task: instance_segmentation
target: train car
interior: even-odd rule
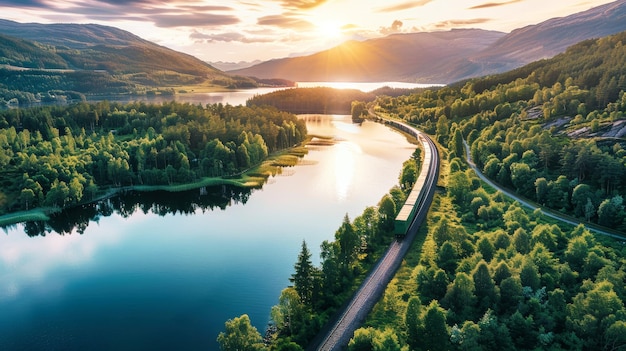
[[[410,219],[414,217],[415,206],[402,206],[402,207],[394,222],[394,231],[397,238],[402,238],[406,233],[410,224]]]
[[[425,138],[420,135],[416,130],[400,122],[392,121],[391,124],[404,131],[413,135],[422,143],[424,152],[423,166],[417,179],[413,187],[406,200],[395,219],[394,226],[394,231],[397,238],[402,239],[406,234],[410,226],[414,219],[420,204],[424,195],[422,189],[426,181],[428,175],[432,157],[430,148]]]

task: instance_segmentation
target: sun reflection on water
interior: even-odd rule
[[[335,145],[335,183],[337,198],[338,201],[343,201],[348,198],[348,194],[353,185],[354,179],[355,159],[355,155],[362,152],[357,144],[350,142],[342,142]]]

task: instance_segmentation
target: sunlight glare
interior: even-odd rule
[[[317,30],[320,36],[327,39],[336,39],[342,35],[342,30],[341,26],[338,22],[328,21],[325,21],[317,23]]]
[[[335,182],[337,198],[338,201],[344,201],[348,198],[348,194],[352,187],[354,178],[355,160],[354,154],[358,152],[359,150],[358,146],[349,142],[342,142],[335,145]]]

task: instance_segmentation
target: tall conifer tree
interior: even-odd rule
[[[289,280],[294,283],[294,287],[300,297],[302,302],[306,304],[310,303],[312,298],[314,287],[314,275],[315,269],[311,260],[311,254],[304,240],[303,239],[301,251],[298,257],[298,260],[294,266],[295,272]]]

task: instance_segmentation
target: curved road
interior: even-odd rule
[[[314,349],[320,351],[328,351],[339,350],[347,345],[356,330],[382,295],[387,285],[399,267],[429,209],[435,191],[439,170],[439,160],[438,151],[432,140],[427,135],[422,134],[426,141],[426,145],[430,148],[432,157],[429,172],[422,189],[427,192],[418,206],[418,211],[404,239],[400,241],[395,240],[365,280],[348,305],[336,321],[328,333]],[[417,133],[419,131],[412,129]]]
[[[518,202],[524,206],[532,210],[540,209],[543,214],[549,217],[568,224],[575,226],[582,224],[586,227],[585,228],[598,234],[624,240],[626,237],[618,233],[612,232],[591,226],[589,224],[568,216],[559,214],[555,212],[547,210],[522,198],[508,190],[495,183],[485,176],[478,168],[471,158],[471,155],[469,146],[465,140],[463,140],[464,147],[465,149],[466,159],[469,165],[479,177],[483,181],[495,189],[503,193],[512,199]]]

